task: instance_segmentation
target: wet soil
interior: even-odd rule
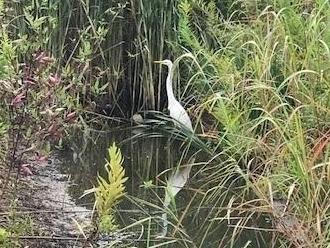
[[[59,167],[60,161],[55,158],[40,165],[36,164],[32,166],[33,175],[29,176],[20,176],[16,179],[17,173],[12,173],[6,188],[1,187],[0,212],[0,227],[11,230],[15,246],[20,247],[46,248],[51,247],[94,247],[85,239],[90,237],[92,232],[91,223],[92,211],[77,205],[67,192],[68,187],[70,184],[70,176],[59,173]],[[7,175],[6,171],[4,167],[0,167],[0,175],[2,175]],[[1,185],[3,187],[6,181],[5,176],[0,179]]]

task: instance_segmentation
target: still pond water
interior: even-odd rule
[[[78,131],[70,140],[70,146],[61,152],[62,172],[72,175],[69,190],[69,194],[75,199],[77,204],[92,208],[94,200],[90,197],[81,198],[84,191],[96,185],[97,174],[105,175],[104,165],[109,145],[115,142],[120,149],[124,158],[124,166],[129,179],[126,183],[127,195],[120,204],[118,210],[118,222],[121,227],[126,227],[140,220],[147,219],[141,223],[125,230],[136,234],[127,247],[235,247],[278,247],[271,245],[274,233],[252,229],[238,229],[234,226],[241,226],[240,221],[244,222],[244,218],[233,218],[228,224],[228,220],[223,220],[219,217],[226,217],[228,203],[235,194],[235,190],[228,190],[222,194],[214,196],[212,201],[205,201],[207,189],[203,189],[202,185],[205,184],[206,177],[205,166],[212,167],[212,163],[205,164],[199,161],[207,161],[207,157],[202,154],[196,155],[203,158],[196,161],[190,176],[188,184],[176,197],[175,206],[172,210],[174,215],[170,218],[171,226],[166,238],[156,239],[161,230],[162,201],[164,196],[165,179],[169,174],[171,168],[175,167],[178,163],[183,164],[188,161],[186,157],[181,156],[183,149],[182,143],[178,142],[173,139],[147,136],[141,137],[138,130],[125,126],[105,131],[90,130],[86,131]],[[267,217],[258,215],[250,215],[247,226],[270,228]],[[212,186],[218,187],[215,181]],[[187,154],[193,154],[192,150]]]

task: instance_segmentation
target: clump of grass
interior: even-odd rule
[[[5,247],[7,242],[8,244],[8,240],[9,234],[6,230],[7,229],[1,228],[0,229],[0,244],[3,244]]]
[[[35,233],[35,228],[34,224],[32,220],[29,216],[22,216],[16,213],[15,206],[13,206],[8,215],[4,220],[1,227],[0,228],[0,243],[1,247],[7,248],[14,247],[19,247],[22,245],[19,238],[20,236],[29,235],[34,235]]]
[[[180,14],[179,33],[182,44],[189,50],[194,51],[203,73],[190,64],[186,65],[192,77],[189,83],[200,105],[197,110],[213,115],[213,129],[218,132],[218,156],[223,160],[219,165],[203,169],[209,178],[200,188],[207,190],[201,208],[206,204],[219,204],[217,196],[224,196],[223,190],[236,184],[231,176],[235,174],[246,181],[229,203],[230,210],[250,217],[258,213],[257,209],[276,215],[274,205],[280,199],[287,201],[287,208],[283,215],[298,218],[307,228],[308,238],[303,242],[314,247],[324,247],[329,244],[328,228],[329,210],[329,132],[330,106],[329,97],[330,89],[328,64],[330,40],[328,26],[330,7],[327,1],[322,1],[312,4],[294,2],[290,6],[284,2],[268,1],[268,6],[256,5],[253,13],[245,12],[245,18],[235,15],[228,19],[221,15],[215,0],[205,4],[198,1],[183,1],[180,5]],[[287,243],[298,245],[294,238],[296,230],[292,227],[281,237],[286,237]],[[201,227],[206,237],[213,224],[205,222]],[[224,213],[210,211],[209,218],[218,217]],[[202,129],[204,125],[203,119],[197,119]],[[236,230],[244,230],[238,224]]]

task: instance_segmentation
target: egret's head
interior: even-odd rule
[[[164,59],[166,60],[158,61],[154,61],[154,63],[156,63],[168,66],[168,67],[172,67],[173,65],[172,61],[168,59]]]

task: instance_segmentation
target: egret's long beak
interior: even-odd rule
[[[160,64],[164,63],[161,61],[154,61],[154,63]]]

